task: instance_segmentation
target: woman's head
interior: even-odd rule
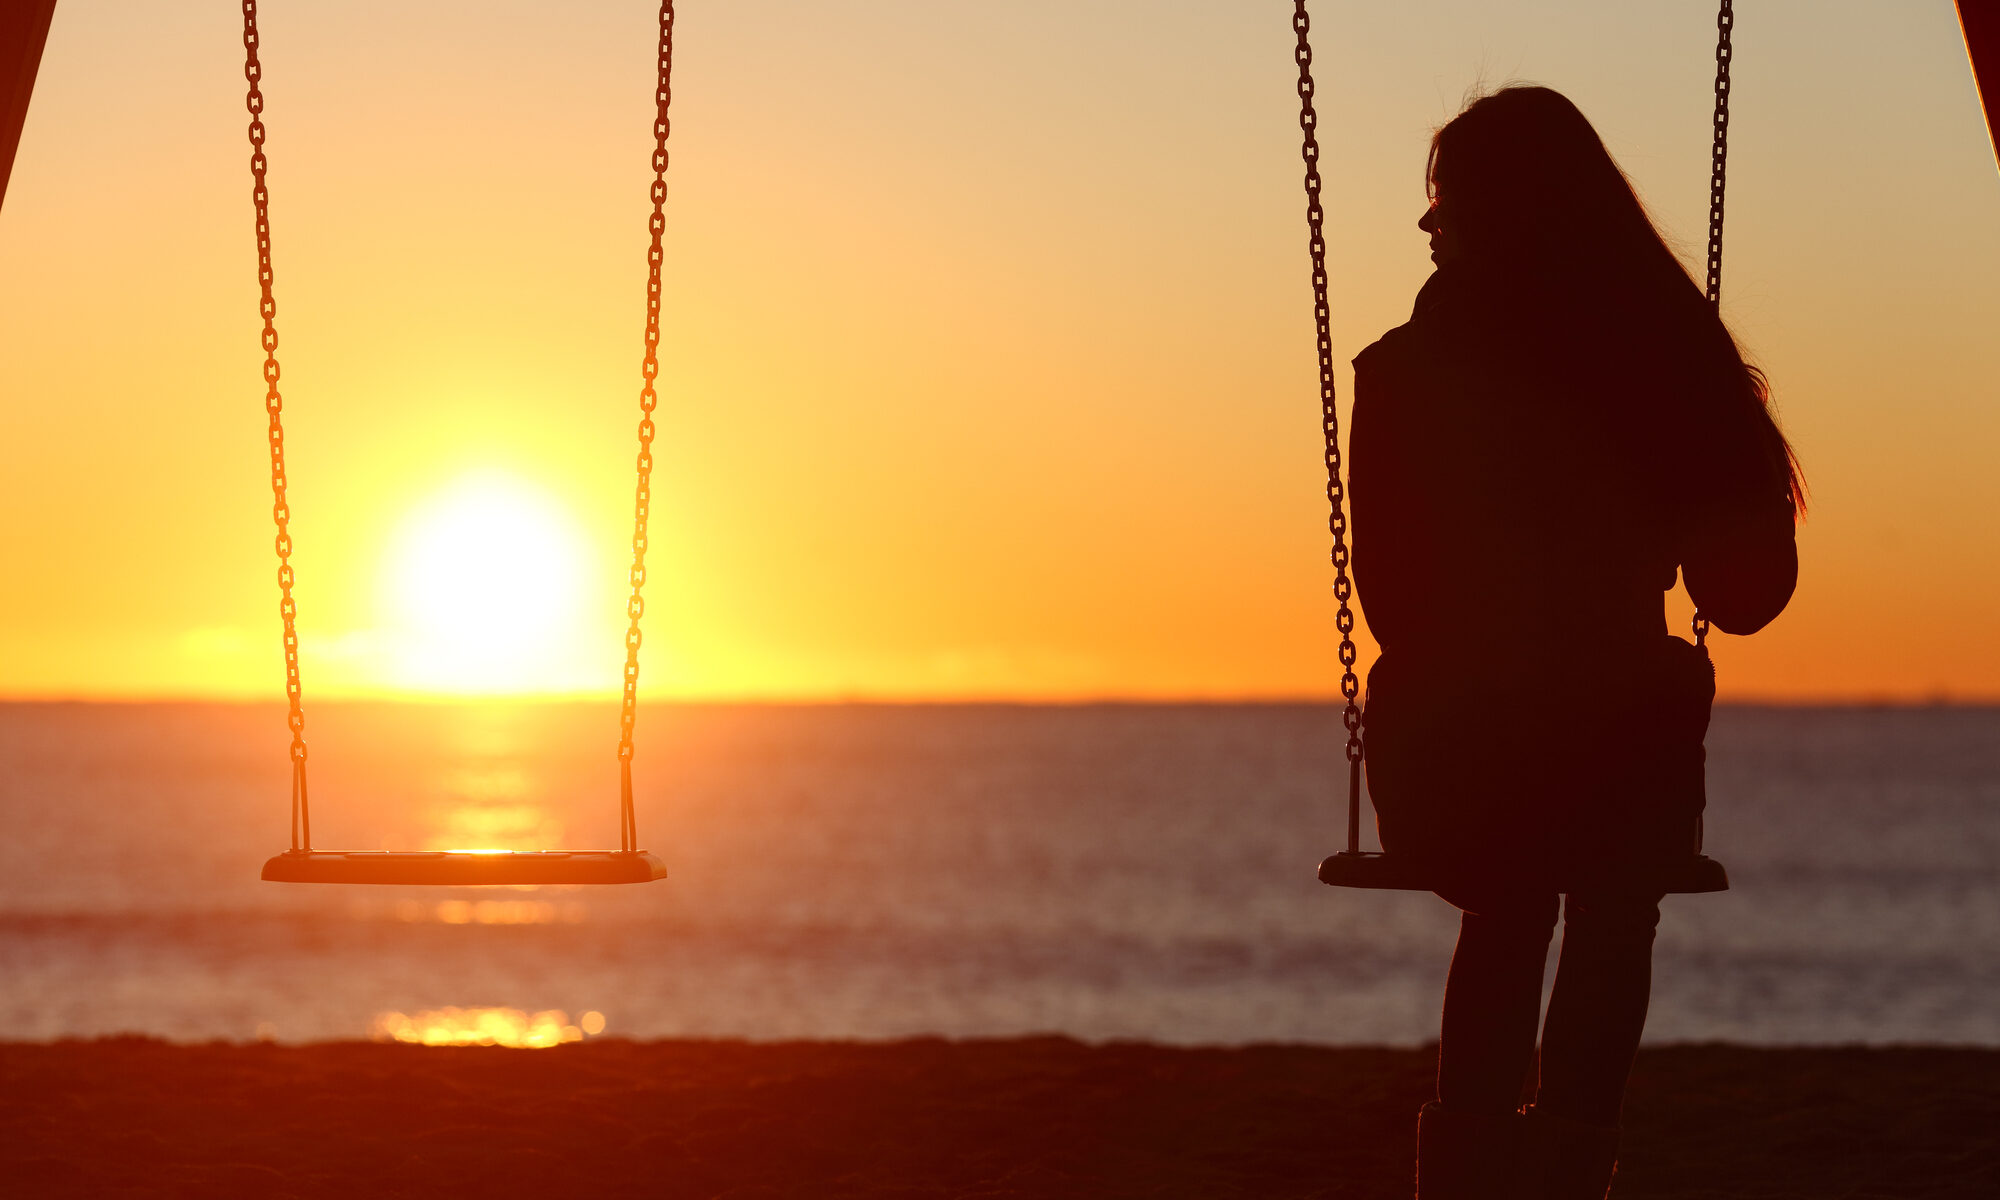
[[[1546,87],[1510,86],[1476,99],[1433,136],[1425,181],[1433,206],[1420,223],[1431,234],[1440,261],[1481,262],[1517,276],[1556,277],[1584,274],[1673,271],[1691,287],[1692,281],[1659,236],[1629,183],[1586,118],[1566,97]]]
[[[1666,243],[1628,181],[1584,115],[1565,96],[1545,87],[1517,84],[1480,97],[1434,134],[1425,176],[1431,203],[1418,226],[1430,235],[1434,262],[1475,270],[1504,290],[1509,307],[1521,313],[1557,307],[1569,329],[1593,342],[1579,366],[1604,366],[1607,374],[1649,373],[1642,363],[1692,365],[1710,384],[1676,388],[1684,404],[1722,406],[1695,416],[1694,425],[1712,427],[1748,418],[1789,484],[1796,510],[1803,507],[1803,487],[1792,452],[1768,412],[1768,390],[1761,374],[1744,362],[1739,349],[1685,266]]]

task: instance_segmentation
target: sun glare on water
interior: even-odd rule
[[[483,475],[460,480],[413,511],[394,537],[384,571],[384,599],[394,636],[391,669],[399,686],[419,691],[464,694],[511,694],[579,691],[603,684],[622,647],[604,633],[603,622],[587,620],[597,609],[599,575],[587,540],[559,502],[524,481],[502,475]]]
[[[513,1008],[447,1008],[410,1013],[388,1012],[377,1015],[370,1033],[375,1040],[435,1046],[498,1046],[535,1049],[576,1042],[601,1033],[607,1025],[603,1014],[595,1011],[583,1012],[574,1024],[565,1012],[554,1009],[530,1014]]]

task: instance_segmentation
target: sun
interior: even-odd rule
[[[397,686],[416,691],[473,694],[572,692],[599,686],[616,671],[605,668],[622,648],[614,640],[596,637],[604,623],[586,619],[600,608],[601,574],[587,539],[559,501],[528,482],[509,475],[486,473],[462,478],[412,509],[392,538],[382,574],[383,599],[390,629],[389,668]]]

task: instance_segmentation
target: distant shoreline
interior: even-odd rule
[[[1416,1109],[1430,1092],[1429,1050],[1292,1046],[1184,1048],[1039,1038],[873,1042],[598,1041],[546,1050],[438,1049],[371,1043],[176,1045],[141,1037],[0,1046],[0,1178],[34,1196],[89,1196],[126,1190],[207,1195],[785,1196],[1407,1197]],[[2000,1195],[2000,1048],[1771,1048],[1702,1044],[1644,1049],[1632,1083],[1619,1197],[1888,1195],[1943,1200]]]

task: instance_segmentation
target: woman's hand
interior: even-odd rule
[[[1730,514],[1734,519],[1710,522],[1684,557],[1682,575],[1688,591],[1701,613],[1717,628],[1732,635],[1751,635],[1769,624],[1785,608],[1795,589],[1798,569],[1793,510],[1787,498],[1775,497],[1749,511]]]

